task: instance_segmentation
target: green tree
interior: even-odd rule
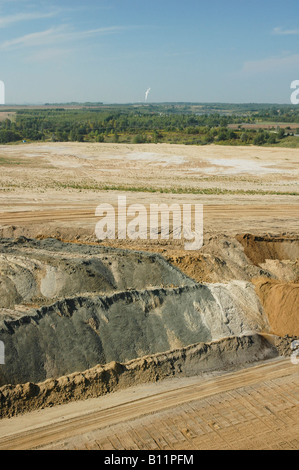
[[[96,142],[97,142],[101,143],[105,141],[104,135],[102,134],[98,134],[96,137]]]
[[[278,132],[278,137],[280,140],[284,138],[285,134],[285,130],[284,129],[280,129]]]
[[[269,144],[275,144],[276,142],[276,136],[274,134],[270,134],[267,141]]]
[[[134,136],[132,140],[132,143],[135,144],[139,144],[144,143],[146,142],[146,138],[142,135],[138,134],[139,135]]]

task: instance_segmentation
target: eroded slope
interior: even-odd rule
[[[0,337],[5,345],[5,365],[1,366],[0,384],[39,381],[87,369],[96,365],[114,361],[124,362],[149,354],[154,354],[200,342],[207,342],[254,332],[269,331],[269,326],[253,285],[246,281],[233,281],[229,283],[198,284],[166,261],[159,255],[64,243],[54,240],[36,241],[21,239],[17,241],[3,240],[1,250],[2,289],[12,294],[3,297],[0,318]]]

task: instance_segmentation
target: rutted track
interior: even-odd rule
[[[274,362],[257,369],[257,375],[253,378],[253,369],[244,371],[235,382],[235,374],[227,376],[227,382],[194,377],[191,387],[159,395],[157,387],[148,399],[142,394],[127,400],[120,399],[124,389],[109,396],[109,392],[137,383],[154,382],[170,376],[185,382],[182,371],[189,376],[204,372],[230,370],[290,352],[292,338],[279,338],[279,347],[262,334],[266,331],[280,334],[281,307],[272,319],[267,312],[275,313],[267,290],[268,305],[255,288],[254,278],[264,286],[280,283],[270,292],[275,304],[278,290],[286,316],[298,292],[298,231],[299,227],[298,182],[298,150],[288,149],[148,145],[142,146],[69,144],[4,145],[1,152],[8,158],[18,159],[18,169],[11,165],[1,167],[0,215],[1,219],[0,236],[16,240],[17,251],[2,254],[0,266],[1,278],[0,292],[3,325],[12,347],[6,358],[20,359],[13,381],[48,379],[44,382],[3,386],[1,390],[1,415],[8,416],[29,411],[29,415],[0,421],[1,446],[28,448],[62,440],[57,446],[104,448],[191,448],[193,443],[201,449],[204,445],[234,447],[241,438],[240,446],[298,448],[298,370],[290,363]],[[146,255],[132,254],[129,262],[123,263],[125,256],[117,256],[119,263],[108,256],[109,248],[102,251],[103,257],[94,264],[93,255],[79,253],[91,247],[70,247],[71,255],[48,249],[39,253],[18,237],[56,238],[60,240],[98,244],[94,231],[97,220],[95,209],[101,202],[117,205],[117,196],[126,193],[128,204],[175,203],[200,203],[204,205],[205,246],[199,253],[185,253],[180,241],[159,241],[107,240],[107,246],[162,253],[172,266],[172,277],[168,277],[165,258],[158,273]],[[134,336],[151,344],[151,335],[157,331],[163,340],[158,346],[159,355],[140,357],[149,350],[134,346],[134,359],[129,363],[98,364],[106,359],[103,354],[94,358],[95,368],[91,368],[90,353],[94,353],[102,339],[109,345],[110,333],[121,335],[111,326],[124,311],[134,326],[142,326]],[[63,406],[30,414],[33,409],[106,394],[89,409],[88,400],[70,404],[75,416]],[[65,330],[73,346],[72,332],[77,331],[77,355],[69,352],[63,356],[57,342],[64,344]],[[235,239],[235,235],[253,233],[249,250]],[[29,372],[35,367],[37,375],[20,379],[24,358]],[[256,356],[251,345],[258,344],[246,335],[248,330],[262,340]],[[126,420],[133,416],[143,422],[127,425],[122,419],[122,410]],[[194,337],[204,341],[212,339],[211,343],[189,346]],[[284,322],[285,332],[293,336],[294,324]],[[295,249],[288,250],[286,238],[293,238]],[[137,444],[128,432],[128,425],[138,435]],[[120,410],[112,406],[113,397],[119,397]],[[104,182],[116,191],[99,191]],[[176,194],[159,192],[159,188],[173,189]],[[36,356],[34,347],[28,355],[30,343],[40,348]],[[177,429],[173,419],[187,424]],[[195,328],[207,321],[212,328]],[[191,298],[195,291],[202,304]],[[62,357],[63,368],[54,369]],[[196,421],[204,424],[202,428],[191,425]],[[165,350],[169,347],[177,348],[169,355]],[[184,296],[181,306],[174,300]],[[287,283],[293,283],[291,297]],[[78,436],[78,430],[92,434]],[[181,164],[177,164],[177,155],[182,155]],[[182,271],[177,278],[174,266]],[[82,356],[82,343],[88,344]],[[233,424],[224,429],[230,417]],[[254,304],[254,315],[247,309]],[[296,312],[293,308],[291,317],[296,320]],[[221,347],[213,340],[220,337]],[[173,325],[173,311],[178,321]],[[11,382],[11,375],[1,383]],[[154,438],[147,437],[154,428]],[[147,428],[143,428],[147,412]],[[97,340],[92,343],[81,338]],[[206,172],[207,164],[213,173]],[[130,331],[122,327],[117,331]],[[103,298],[107,305],[102,309]]]
[[[63,448],[66,442],[71,447],[71,438],[80,435],[84,443],[84,433],[89,433],[89,442],[91,438],[91,433],[120,423],[131,422],[135,419],[149,415],[153,415],[164,410],[175,408],[184,404],[200,400],[230,391],[237,390],[242,390],[255,386],[284,378],[292,383],[298,379],[298,367],[294,366],[289,359],[282,359],[211,379],[198,378],[195,383],[173,389],[170,382],[171,390],[153,393],[149,396],[142,396],[142,390],[138,390],[141,396],[128,402],[121,400],[121,393],[117,398],[120,403],[116,406],[109,406],[109,402],[105,402],[101,399],[95,399],[89,402],[88,409],[80,413],[80,403],[75,409],[73,405],[68,409],[69,404],[61,408],[59,418],[55,417],[55,410],[40,411],[38,415],[26,416],[28,426],[24,426],[24,417],[1,421],[0,440],[0,449],[34,449],[49,445]],[[298,437],[298,426],[293,428],[289,426],[288,430],[290,440]],[[294,406],[296,398],[289,397],[291,406]],[[269,403],[274,398],[269,387]],[[143,393],[148,394],[146,387]],[[232,448],[235,443],[231,442]],[[297,404],[299,399],[297,394]]]
[[[1,225],[22,225],[40,223],[47,223],[55,221],[76,221],[86,219],[95,220],[95,207],[91,209],[91,203],[84,205],[78,205],[72,204],[68,208],[66,203],[63,208],[45,209],[42,205],[36,210],[8,211],[0,213]],[[210,204],[205,206],[205,217],[212,219],[224,218],[229,219],[236,217],[240,218],[257,217],[265,218],[274,217],[291,218],[298,217],[299,211],[299,205],[279,204],[271,206],[263,204],[245,204],[241,206],[234,204]],[[118,200],[116,195],[115,200]]]

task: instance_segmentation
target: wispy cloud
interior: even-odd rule
[[[4,28],[9,26],[15,23],[33,20],[37,20],[49,18],[53,17],[57,15],[57,12],[42,13],[34,12],[32,13],[19,13],[12,15],[4,16],[0,16],[0,28]]]
[[[285,36],[292,35],[299,35],[299,29],[284,29],[280,27],[277,27],[273,29],[272,33],[275,35]]]
[[[0,44],[0,49],[5,50],[13,48],[17,48],[29,46],[39,46],[51,43],[61,35],[63,31],[64,27],[58,27],[54,28],[50,28],[46,30],[39,32],[32,33],[10,40],[5,41]]]
[[[74,41],[99,35],[116,34],[129,28],[127,27],[117,26],[105,27],[81,31],[71,31],[65,24],[57,27],[53,27],[43,31],[31,33],[26,35],[2,42],[0,45],[0,49],[3,50],[15,49],[27,47],[35,47],[56,44]]]

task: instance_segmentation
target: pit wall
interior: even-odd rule
[[[14,315],[1,321],[0,315],[0,339],[5,345],[5,365],[0,367],[0,386],[7,384],[23,384],[29,382],[41,382],[51,378],[56,378],[77,372],[82,372],[99,364],[105,364],[115,361],[123,363],[145,356],[184,347],[201,342],[206,343],[233,336],[240,336],[254,332],[269,332],[269,326],[252,284],[235,281],[229,284],[198,285],[175,288],[156,288],[149,290],[119,292],[109,296],[95,295],[63,299],[52,305],[33,310],[16,319]]]
[[[299,257],[299,247],[298,236],[294,237],[288,236],[275,237],[267,235],[268,236],[258,236],[250,234],[236,235],[237,241],[243,246],[245,255],[253,264],[257,266],[263,263],[267,260],[291,260],[296,261]]]
[[[20,385],[6,385],[0,388],[0,418],[9,417],[38,409],[80,400],[102,396],[108,393],[144,383],[152,383],[164,379],[173,377],[196,376],[208,372],[219,371],[223,372],[260,361],[277,357],[279,354],[273,342],[258,334],[252,334],[239,337],[235,336],[208,343],[200,343],[180,349],[148,356],[125,363],[112,362],[105,365],[100,365],[81,373],[75,373],[55,379],[49,379],[41,383],[28,383]]]

